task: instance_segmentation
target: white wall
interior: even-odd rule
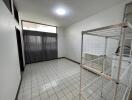
[[[80,62],[81,50],[81,32],[87,30],[96,28],[110,25],[115,24],[122,22],[124,11],[125,4],[123,3],[121,4],[120,4],[111,8],[107,9],[106,10],[99,13],[86,19],[72,25],[66,28],[65,29],[64,35],[65,39],[65,46],[66,50],[65,51],[65,55],[66,57],[74,60]]]
[[[108,38],[107,41],[107,45],[106,54],[108,57],[112,57],[114,53],[115,53],[117,49],[119,44],[119,40]]]
[[[20,80],[20,71],[18,55],[17,46],[16,35],[15,31],[15,27],[16,23],[13,16],[8,10],[3,2],[3,0],[0,0],[0,32],[0,100],[15,100],[15,98],[19,84]]]
[[[52,19],[45,16],[40,16],[40,17],[36,14],[31,13],[33,14],[29,13],[23,12],[25,13],[21,12],[18,14],[20,14],[20,18],[23,20],[33,21],[34,22],[38,22],[50,25],[56,26],[60,26],[60,24],[56,21]]]
[[[57,27],[58,41],[58,57],[64,57],[64,51],[65,53],[64,44],[64,35],[63,31],[64,31],[62,27]]]
[[[88,35],[84,35],[83,38],[83,52],[86,53],[94,55],[99,55],[97,56],[104,55],[105,42],[105,38],[103,37],[94,36]]]

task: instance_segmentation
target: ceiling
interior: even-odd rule
[[[45,24],[49,24],[59,26],[66,26],[70,25],[79,21],[95,14],[101,11],[111,7],[122,2],[124,0],[15,0],[16,4],[20,14],[21,19],[40,22]],[[68,14],[64,16],[59,16],[57,15],[53,12],[56,7],[61,7],[65,8],[68,12]]]

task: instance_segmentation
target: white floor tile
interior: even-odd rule
[[[24,72],[23,77],[21,88],[20,96],[18,100],[74,100],[78,100],[76,96],[79,94],[80,80],[80,68],[79,64],[77,64],[66,59],[57,59],[59,60],[55,60],[49,61],[36,63],[27,65]],[[88,74],[84,74],[87,81],[92,78],[95,77],[92,73],[86,73]]]

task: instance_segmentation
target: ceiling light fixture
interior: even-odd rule
[[[56,13],[61,16],[65,15],[66,14],[66,10],[62,8],[58,8],[57,10],[56,8]]]

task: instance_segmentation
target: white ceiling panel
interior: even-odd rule
[[[46,24],[50,24],[60,26],[67,26],[77,22],[88,17],[93,15],[97,13],[113,6],[122,2],[124,0],[15,0],[16,3],[19,11],[20,13],[20,17],[23,19],[25,19],[33,21],[38,21]],[[58,16],[58,15],[54,13],[54,11],[57,7],[61,7],[65,9],[68,13],[64,16]]]

